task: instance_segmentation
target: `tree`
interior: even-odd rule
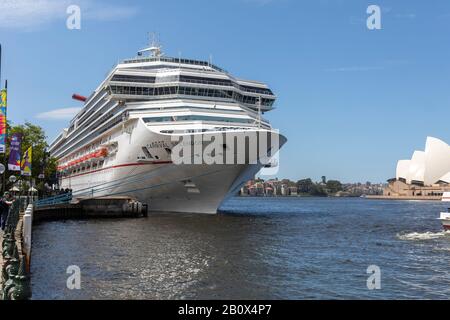
[[[13,134],[18,133],[22,134],[21,154],[23,155],[26,150],[32,145],[32,178],[37,179],[41,173],[45,173],[45,180],[49,181],[50,178],[55,176],[57,167],[57,163],[56,159],[52,158],[47,155],[47,160],[45,164],[44,163],[45,152],[48,145],[46,141],[46,136],[44,131],[41,127],[28,122],[22,125],[11,126],[8,122],[8,136],[7,151],[6,155],[0,156],[1,161],[6,164],[9,157],[9,146],[10,138]],[[13,172],[7,171],[6,174],[6,180],[12,175],[19,175],[19,172]]]
[[[325,189],[319,184],[313,184],[311,189],[310,194],[313,196],[326,197],[328,195]]]
[[[297,181],[297,187],[299,192],[302,193],[310,193],[313,187],[313,183],[311,179],[309,178],[305,179],[304,179]]]
[[[330,180],[326,182],[326,187],[329,193],[335,194],[336,193],[343,190],[341,182],[336,180]]]

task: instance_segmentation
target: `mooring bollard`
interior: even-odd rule
[[[30,269],[31,246],[32,224],[32,217],[29,211],[24,215],[23,220],[23,252],[25,256],[26,262],[26,269],[29,273]]]
[[[22,252],[24,253],[25,259],[26,270],[29,274],[30,271],[31,257],[32,230],[33,212],[33,206],[31,203],[27,208],[23,217],[22,237],[23,241],[23,245]]]

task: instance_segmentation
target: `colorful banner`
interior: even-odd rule
[[[32,147],[29,147],[27,151],[25,152],[21,162],[21,174],[24,176],[31,176],[32,174]]]
[[[7,89],[2,89],[0,95],[0,153],[6,154],[6,123],[7,103]]]
[[[10,154],[8,164],[8,170],[13,171],[21,171],[21,148],[22,136],[20,133],[16,133],[12,135],[10,145]]]

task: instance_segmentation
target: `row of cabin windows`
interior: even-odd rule
[[[98,130],[92,129],[94,130],[89,132],[91,133],[89,134],[76,143],[76,144],[71,146],[71,148],[76,148],[86,142],[91,140],[97,136],[105,132],[118,124],[122,122],[122,120],[121,116],[119,116],[112,122],[107,126],[106,127],[101,129],[102,130]]]
[[[213,131],[219,131],[238,130],[246,130],[249,128],[243,127],[214,127],[216,128],[208,129],[195,129],[175,130],[162,130],[159,132],[166,134],[171,134],[196,133],[201,133]]]
[[[90,165],[82,166],[72,170],[68,172],[68,175],[72,175],[89,172],[92,171],[102,168],[104,164],[104,160],[99,161],[101,162],[96,162]]]
[[[230,80],[226,79],[218,79],[201,77],[180,75],[171,76],[159,78],[148,76],[141,76],[119,75],[114,75],[111,81],[130,82],[151,83],[174,82],[181,81],[179,82],[194,83],[211,85],[226,86],[233,86],[244,91],[255,93],[270,95],[273,95],[273,93],[270,89],[253,87],[249,86],[240,85]]]
[[[96,124],[91,131],[86,132],[87,136],[85,134],[85,138],[79,137],[77,141],[72,143],[76,143],[76,146],[80,145],[81,143],[89,140],[93,137],[99,134],[100,133],[94,129],[100,126],[119,110],[123,107],[119,106],[118,106],[106,114],[104,114],[100,113],[97,118],[93,118],[93,120],[86,124],[86,126],[92,124],[90,123],[95,122]],[[99,132],[102,133],[108,130],[113,126],[114,126],[121,121],[121,118],[117,118],[115,122],[108,126],[106,129],[103,129]],[[79,128],[80,132],[84,127],[84,126]],[[81,141],[80,143],[80,139],[82,139]],[[70,146],[73,147],[73,145]]]
[[[113,94],[133,95],[152,96],[175,95],[177,94],[182,95],[186,95],[208,97],[230,99],[247,104],[256,105],[258,102],[258,97],[248,96],[229,90],[221,90],[205,88],[179,87],[169,87],[147,88],[140,87],[118,86],[112,85],[110,88]],[[261,106],[272,106],[275,100],[271,99],[261,98]]]
[[[181,115],[183,116],[159,117],[155,117],[143,118],[144,122],[147,123],[171,122],[182,121],[212,121],[217,122],[238,123],[247,123],[249,124],[254,123],[254,120],[250,119],[235,118],[223,117],[212,116],[196,115]]]
[[[83,149],[83,150],[76,153],[66,158],[64,158],[64,162],[69,162],[88,154],[97,150],[97,148],[102,144],[99,142],[97,142]]]
[[[86,105],[85,110],[83,114],[79,116],[79,118],[77,124],[77,129],[83,127],[83,125],[87,120],[92,113],[95,112],[95,111],[102,102],[102,96],[103,90],[101,94],[100,92],[97,97],[90,103],[90,107],[89,108],[92,106],[97,105],[95,108],[88,113],[85,112],[89,109],[87,107]],[[90,99],[89,97],[88,101]]]
[[[82,157],[80,156],[86,155],[91,152],[93,152],[98,149],[99,146],[100,148],[100,145],[108,142],[111,141],[112,136],[108,136],[110,137],[104,138],[100,141],[98,141],[90,146],[85,148],[83,151],[78,152],[75,154],[66,159],[64,159],[64,162],[71,162],[69,161]],[[117,124],[117,120],[114,124],[115,125]]]
[[[147,58],[129,59],[124,61],[124,63],[133,63],[154,62],[165,62],[183,64],[187,64],[201,66],[207,66],[212,68],[220,72],[222,72],[226,73],[226,71],[208,62],[204,61],[188,59],[179,58],[165,57],[145,57]]]
[[[200,77],[190,76],[186,76],[182,75],[179,77],[179,81],[182,82],[195,83],[212,85],[229,86],[233,86],[243,91],[249,92],[269,95],[273,95],[273,93],[270,89],[253,87],[249,86],[240,85],[230,80],[224,79],[217,79]]]
[[[126,82],[132,82],[151,83],[155,83],[156,77],[144,76],[140,76],[120,75],[114,75],[111,81]]]

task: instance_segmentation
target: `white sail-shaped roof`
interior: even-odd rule
[[[400,160],[397,165],[396,176],[397,180],[401,178],[406,180],[406,183],[410,184],[413,182],[422,182],[426,185],[431,185],[441,181],[443,182],[450,183],[450,146],[438,138],[428,137],[426,143],[425,151],[415,151],[411,160]]]
[[[399,180],[400,178],[406,180],[408,176],[410,164],[411,164],[411,160],[401,160],[399,161],[398,162],[396,172],[396,179]]]
[[[450,185],[450,172],[449,172],[443,176],[438,180],[442,182],[449,183]]]
[[[409,168],[408,173],[406,178],[407,182],[408,183],[412,183],[410,182],[415,181],[424,182],[425,178],[425,167],[426,153],[423,151],[415,151],[409,165]]]
[[[436,138],[428,137],[427,139],[425,151],[426,155],[425,160],[425,177],[424,182],[427,186],[438,182],[441,177],[450,172],[450,146],[444,142]]]

